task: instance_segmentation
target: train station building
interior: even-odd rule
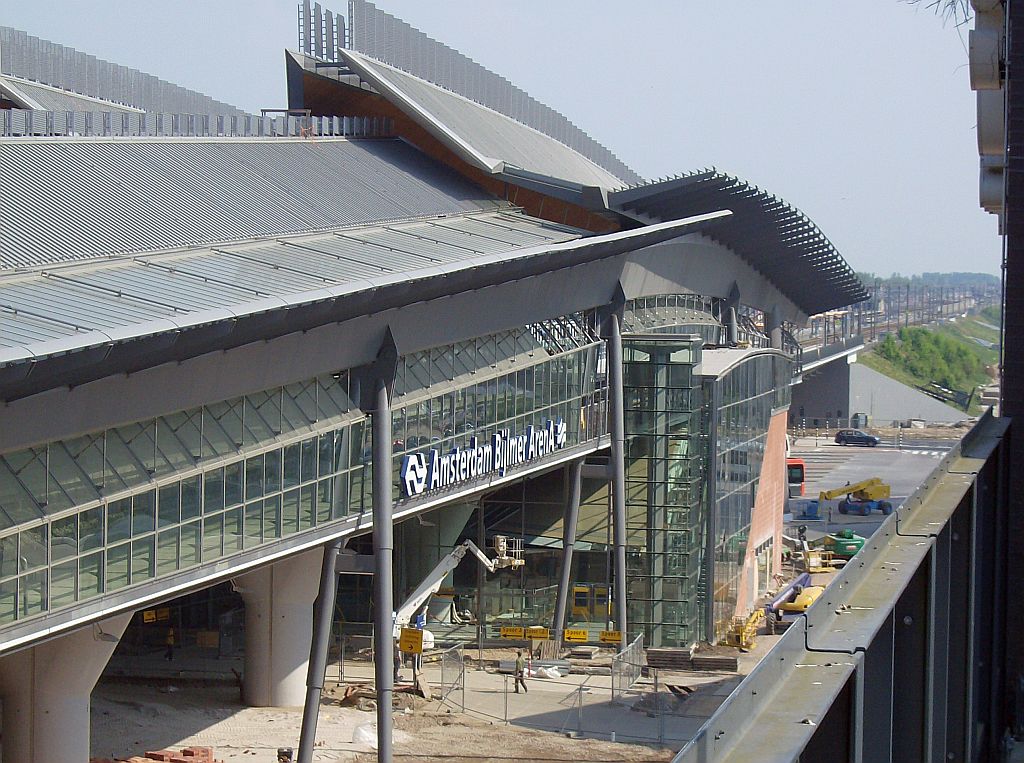
[[[362,0],[353,1],[347,18],[306,3],[300,12],[300,47],[287,53],[287,113],[255,116],[151,76],[0,26],[0,432],[0,682],[4,760],[77,760],[88,737],[90,691],[125,629],[149,627],[138,614],[228,582],[244,614],[245,698],[254,705],[301,705],[325,545],[342,539],[347,550],[393,559],[388,576],[341,574],[337,602],[344,628],[386,621],[374,581],[400,602],[444,554],[466,538],[484,546],[496,533],[522,541],[525,565],[491,575],[461,565],[431,606],[428,627],[442,640],[492,638],[503,624],[611,632],[655,646],[683,647],[724,638],[735,618],[749,614],[780,571],[786,432],[791,387],[801,379],[801,352],[792,334],[810,315],[864,300],[865,288],[822,232],[797,207],[743,180],[711,168],[647,182],[571,122],[497,75]]]

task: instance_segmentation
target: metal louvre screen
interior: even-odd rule
[[[366,0],[350,0],[349,5],[349,48],[452,91],[560,141],[627,183],[640,183],[643,179],[609,151],[555,110],[537,101],[506,79],[399,19],[378,9]]]
[[[118,65],[62,45],[38,38],[16,29],[0,26],[0,73],[46,84],[51,86],[115,103],[126,104],[149,110],[188,113],[211,113],[244,114],[240,109],[134,69]]]

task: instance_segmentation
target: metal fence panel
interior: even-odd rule
[[[643,643],[643,634],[640,634],[624,649],[612,658],[611,667],[611,682],[612,702],[621,702],[625,692],[632,688],[640,678],[645,661],[645,655]]]
[[[441,656],[441,701],[458,708],[460,712],[465,712],[465,675],[464,646],[459,644],[443,652]]]

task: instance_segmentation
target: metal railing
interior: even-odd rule
[[[1001,720],[1007,680],[1002,672],[1005,598],[1007,470],[1009,421],[988,414],[968,433],[906,502],[887,518],[851,564],[847,565],[810,609],[790,626],[787,632],[673,760],[677,763],[761,760],[999,760],[1004,730]]]
[[[248,138],[271,137],[389,137],[394,134],[393,121],[388,118],[366,117],[322,117],[288,114],[273,116],[195,114],[152,112],[146,113],[110,111],[51,111],[12,109],[0,111],[0,137],[244,137]]]

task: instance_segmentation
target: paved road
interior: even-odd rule
[[[797,440],[790,455],[804,459],[807,466],[805,496],[810,499],[820,492],[872,477],[879,477],[891,486],[893,506],[899,506],[936,467],[951,445],[951,441],[929,441],[930,447],[918,448],[906,447],[902,450],[882,447],[871,448],[837,445],[820,441],[816,448],[812,440]],[[840,514],[823,510],[823,521],[809,522],[795,518],[787,524],[787,535],[796,536],[795,527],[801,524],[808,525],[807,538],[812,539],[844,527],[849,527],[859,534],[869,536],[880,526],[885,517],[878,511],[867,517]]]

